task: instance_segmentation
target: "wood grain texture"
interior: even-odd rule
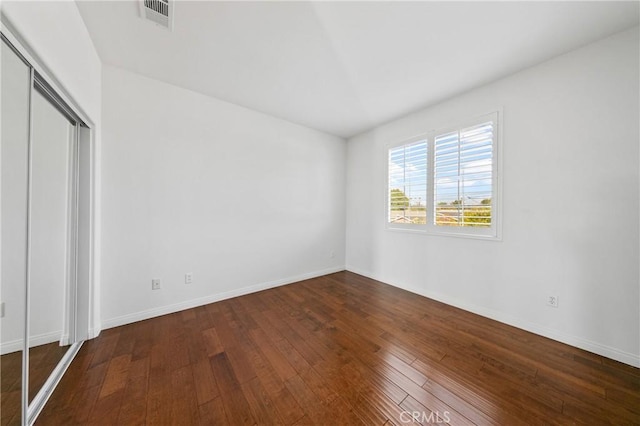
[[[150,424],[175,425],[199,424],[260,425],[388,425],[448,423],[456,425],[536,425],[597,424],[640,425],[640,370],[348,272],[341,272],[103,331],[100,337],[85,344],[37,421],[38,425],[107,424],[130,425]]]
[[[0,395],[1,399],[0,410],[0,425],[20,425],[21,411],[22,351],[18,351],[0,356]],[[31,401],[42,387],[51,373],[68,350],[70,346],[60,346],[58,342],[32,347],[29,351],[29,400]]]

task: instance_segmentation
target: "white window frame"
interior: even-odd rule
[[[444,126],[399,142],[385,145],[385,195],[384,222],[387,230],[421,233],[429,235],[448,236],[481,239],[486,240],[501,241],[502,235],[502,108],[497,108],[488,113],[477,116],[473,118],[458,122],[454,125]],[[493,121],[494,125],[492,152],[492,211],[491,227],[451,226],[436,225],[434,220],[435,208],[435,138],[443,134],[467,128],[488,121]],[[390,191],[389,184],[389,151],[400,146],[413,144],[420,141],[427,141],[427,183],[426,224],[413,224],[389,222]]]

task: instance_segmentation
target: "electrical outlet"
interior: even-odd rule
[[[0,302],[0,318],[3,318],[5,315],[5,304],[4,302]]]
[[[329,258],[333,259],[335,257],[335,253],[332,249],[329,253]]]
[[[557,308],[559,303],[559,299],[558,296],[554,295],[549,295],[547,299],[547,305],[553,307]]]
[[[193,274],[191,273],[186,273],[185,276],[185,284],[191,284],[193,281]]]
[[[159,279],[152,279],[152,290],[157,290],[161,289],[161,280]]]

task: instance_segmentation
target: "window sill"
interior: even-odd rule
[[[493,234],[470,233],[465,231],[451,232],[445,232],[433,230],[423,226],[419,228],[412,227],[408,227],[386,226],[384,230],[388,231],[413,234],[418,234],[430,236],[449,237],[490,241],[502,241],[501,233]]]

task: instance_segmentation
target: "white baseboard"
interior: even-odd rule
[[[54,342],[58,342],[62,340],[64,336],[62,336],[62,330],[53,332],[41,334],[30,338],[30,347],[38,346]],[[16,339],[16,340],[5,342],[0,345],[0,355],[3,355],[22,350],[23,348],[23,339]]]
[[[90,328],[88,331],[88,340],[98,337],[102,329],[101,325],[100,323],[100,327],[98,327]]]
[[[534,323],[526,321],[505,313],[484,307],[476,305],[438,293],[410,286],[387,283],[373,273],[348,265],[345,270],[379,281],[384,282],[389,285],[453,306],[533,333],[545,337],[621,362],[636,367],[640,367],[640,356],[635,354],[630,353],[576,336],[572,335]]]
[[[144,320],[216,302],[252,293],[317,277],[346,270],[344,266],[339,266],[283,279],[267,282],[228,291],[178,303],[155,308],[109,319],[103,320],[101,324],[103,330]],[[90,336],[94,334],[95,330],[90,330]]]

